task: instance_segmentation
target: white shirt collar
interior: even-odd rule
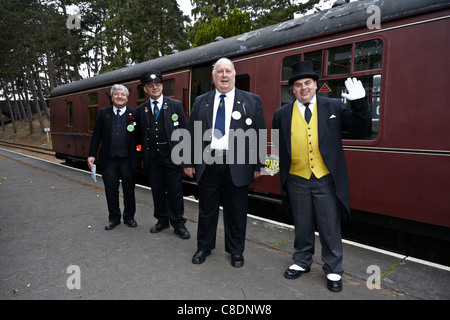
[[[153,102],[156,101],[158,102],[158,108],[161,109],[161,107],[163,104],[163,96],[161,93],[161,95],[158,99],[154,100],[151,97],[150,100],[150,104],[152,111],[154,107],[154,106]]]
[[[115,115],[117,114],[117,110],[121,111],[120,112],[120,116],[124,114],[126,110],[126,106],[125,106],[120,109],[118,109],[114,104],[113,106],[113,110]]]
[[[229,99],[229,101],[233,101],[234,103],[235,89],[234,87],[232,90],[225,94],[227,99]],[[220,93],[216,88],[216,99],[220,99],[220,96],[224,93]]]

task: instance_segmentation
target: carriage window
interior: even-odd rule
[[[175,79],[167,79],[169,80],[164,80],[162,81],[163,87],[163,94],[164,96],[173,97],[175,96]]]
[[[282,68],[282,81],[288,81],[291,76],[292,72],[291,71],[291,67],[293,64],[302,60],[301,58],[301,54],[296,55],[290,56],[289,56],[283,59]]]
[[[352,53],[352,44],[346,45],[329,49],[328,52],[328,76],[334,75],[349,74],[350,72]]]
[[[88,108],[89,114],[88,113],[89,119],[89,131],[93,131],[95,126],[96,121],[98,114],[98,107],[96,106],[94,107],[90,107]]]
[[[292,86],[287,85],[283,85],[281,88],[281,102],[280,106],[282,106],[285,104],[287,104],[295,100],[296,99],[294,93],[293,95]]]
[[[360,42],[303,53],[303,60],[308,60],[312,61],[314,70],[320,77],[317,83],[317,95],[332,98],[341,99],[350,108],[351,104],[342,97],[342,93],[347,92],[344,82],[349,77],[356,77],[362,82],[365,89],[368,102],[368,107],[371,114],[371,121],[370,126],[367,131],[358,133],[342,132],[342,139],[375,140],[379,134],[379,130],[381,91],[381,83],[382,75],[380,71],[382,67],[383,42],[380,38],[371,40]],[[291,76],[291,65],[296,62],[301,61],[301,53],[293,56],[285,57],[282,63],[281,105],[287,104],[295,100],[291,86],[285,84]],[[357,74],[364,71],[363,77]]]
[[[317,73],[320,77],[322,74],[322,50],[320,50],[318,51],[308,52],[304,54],[304,60],[308,60],[312,61],[313,65],[313,69],[315,73]]]
[[[354,71],[362,71],[376,69],[381,69],[382,65],[382,58],[383,44],[382,40],[378,39],[357,43],[355,45],[355,50]]]
[[[138,95],[137,99],[138,101],[141,100],[145,100],[146,96],[146,94],[143,87],[145,86],[143,84],[139,84],[138,86],[137,95]]]
[[[236,88],[240,89],[241,90],[249,92],[250,90],[250,76],[247,74],[243,74],[241,75],[236,75]]]
[[[67,102],[67,108],[68,112],[67,125],[69,127],[73,126],[73,103],[71,102]]]
[[[372,76],[358,77],[358,78],[362,83],[366,91],[366,95],[368,100],[368,105],[371,115],[371,122],[368,131],[356,133],[342,132],[342,138],[345,139],[373,140],[377,138],[379,131],[380,101],[380,95],[381,75],[370,75]],[[336,79],[338,80],[318,81],[318,95],[334,98],[342,99],[349,109],[351,106],[349,102],[342,98],[342,93],[348,92],[347,91],[344,83],[346,79]]]
[[[88,104],[90,106],[94,105],[98,105],[98,93],[96,92],[97,93],[92,93],[88,95],[89,99]]]
[[[89,130],[92,131],[94,130],[95,124],[97,118],[98,112],[98,92],[96,92],[88,95],[88,114],[89,120],[88,118],[89,124]]]

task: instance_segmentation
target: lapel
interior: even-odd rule
[[[329,118],[330,114],[330,102],[326,101],[319,96],[317,96],[317,106],[318,126],[318,130],[319,146],[322,139],[323,139],[325,130],[327,126],[327,122]]]
[[[232,116],[230,124],[230,129],[235,129],[235,128],[237,124],[241,119],[245,120],[246,119],[249,108],[246,104],[245,96],[241,90],[237,89],[235,89],[235,101],[234,101],[232,113],[236,111],[240,113],[241,114],[241,118],[237,120],[235,120]]]
[[[207,95],[205,98],[205,103],[204,107],[200,106],[204,111],[206,120],[207,120],[208,128],[213,128],[212,122],[213,116],[214,104],[215,90],[214,90],[207,94]]]
[[[160,117],[163,116],[164,118],[164,125],[167,137],[168,137],[169,141],[174,127],[173,125],[174,121],[172,119],[172,115],[174,114],[172,105],[173,104],[169,103],[169,99],[164,96],[163,95],[163,100],[161,112]]]
[[[150,126],[151,124],[150,118],[152,115],[152,110],[150,105],[150,101],[149,99],[144,103],[146,103],[144,107],[144,116],[142,117],[144,122],[143,127],[146,128]]]
[[[289,153],[290,156],[291,154],[291,132],[292,118],[293,108],[295,101],[295,100],[289,104],[281,110],[282,114],[281,115],[281,126],[283,133],[285,142],[287,146],[287,149]]]
[[[126,108],[124,116],[126,116],[126,123],[127,129],[129,125],[136,121],[135,117],[136,116],[132,114],[132,111],[133,109],[127,106],[126,107]],[[127,130],[127,135],[128,141],[131,137],[133,132],[128,131],[128,129]],[[130,117],[130,116],[132,116],[135,118],[131,120]]]
[[[113,111],[113,107],[112,105],[106,108],[105,117],[106,128],[108,133],[112,132],[111,131],[112,124],[112,120],[114,115]]]

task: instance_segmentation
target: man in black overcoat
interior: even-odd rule
[[[135,116],[135,110],[127,106],[129,91],[124,85],[116,84],[111,89],[111,95],[112,105],[99,110],[90,145],[89,156],[87,160],[89,167],[92,168],[98,154],[99,166],[104,184],[109,214],[109,220],[105,227],[105,230],[110,230],[116,227],[120,223],[121,215],[119,204],[119,189],[121,179],[124,197],[124,206],[123,217],[124,223],[131,227],[136,227],[137,223],[134,219],[136,209],[135,196],[135,174],[138,172],[140,159],[136,148],[137,144],[137,134]]]
[[[289,81],[294,93],[296,100],[276,110],[273,117],[272,128],[279,130],[279,141],[280,173],[283,207],[289,209],[294,220],[295,234],[293,264],[284,273],[285,278],[294,279],[309,271],[314,251],[314,233],[316,223],[319,232],[322,249],[323,270],[327,276],[327,288],[334,292],[342,291],[342,246],[340,222],[341,217],[348,218],[350,214],[349,184],[345,157],[342,145],[341,131],[366,132],[370,121],[370,115],[364,89],[360,81],[348,78],[345,82],[348,93],[341,95],[351,102],[351,110],[341,100],[316,96],[318,75],[313,71],[312,61],[303,61],[292,65],[292,76]]]
[[[248,186],[255,179],[259,177],[261,169],[264,165],[266,141],[262,151],[259,142],[259,131],[266,128],[260,96],[234,88],[236,72],[233,64],[229,59],[223,58],[216,61],[212,75],[216,89],[197,97],[189,117],[188,130],[190,134],[192,147],[190,164],[185,164],[185,173],[192,178],[195,174],[199,189],[199,220],[197,236],[197,250],[192,259],[193,264],[201,264],[215,247],[216,233],[219,214],[219,207],[221,196],[223,197],[223,208],[225,232],[225,250],[231,254],[231,264],[235,267],[241,267],[245,264],[243,254],[245,242],[248,200]],[[264,155],[262,160],[260,154]]]
[[[139,126],[144,169],[147,175],[152,192],[154,204],[154,216],[158,222],[150,229],[150,233],[157,233],[167,228],[171,225],[178,236],[183,239],[190,239],[190,234],[185,226],[182,176],[183,168],[179,165],[174,163],[171,157],[172,149],[182,140],[172,141],[172,134],[175,130],[186,128],[186,119],[183,107],[181,102],[163,95],[162,74],[158,71],[149,71],[142,75],[140,80],[149,99],[136,108],[137,119]]]

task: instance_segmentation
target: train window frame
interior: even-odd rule
[[[250,75],[248,74],[240,74],[235,76],[236,83],[235,86],[237,88],[244,91],[250,92]]]
[[[99,96],[98,92],[93,92],[88,94],[88,122],[89,126],[88,130],[89,132],[93,132],[94,131],[95,123],[97,119],[98,115],[98,105],[99,107],[98,100]]]
[[[352,69],[354,53],[354,44],[345,44],[343,45],[337,46],[327,49],[326,55],[327,59],[326,68],[326,74],[328,77],[345,75],[351,73],[353,69]],[[337,56],[345,56],[337,61]],[[333,61],[330,61],[331,57],[335,57]],[[335,55],[330,53],[335,52]]]
[[[345,103],[347,103],[346,99],[342,97],[342,93],[346,92],[344,82],[349,77],[355,77],[362,80],[363,84],[368,92],[369,100],[369,105],[372,114],[371,121],[371,127],[367,132],[356,135],[352,135],[343,131],[342,140],[368,141],[372,142],[376,141],[380,135],[382,94],[383,70],[383,65],[386,53],[386,42],[384,38],[377,36],[377,37],[366,39],[357,39],[347,42],[341,42],[332,46],[320,47],[319,50],[312,50],[298,52],[282,57],[282,61],[280,79],[280,101],[281,105],[292,102],[295,98],[290,85],[283,72],[286,68],[285,62],[287,58],[302,56],[302,61],[305,60],[305,54],[312,52],[322,51],[322,64],[321,73],[318,73],[320,78],[317,83],[317,95],[327,96],[340,99]],[[336,74],[329,75],[329,52],[335,48],[346,48],[351,48],[351,59],[348,73]],[[376,66],[374,68],[360,67],[355,67],[357,59],[361,60],[362,55],[358,56],[355,50],[368,44],[369,57],[362,58],[368,60],[373,59],[372,52],[374,54],[376,62],[362,63],[362,65]],[[375,44],[380,46],[371,51],[370,44]],[[332,85],[336,83],[339,85]]]
[[[175,89],[176,81],[175,77],[171,77],[166,79],[165,78],[162,82],[163,86],[163,95],[169,97],[174,98],[175,96]]]
[[[68,101],[66,102],[67,110],[67,127],[73,127],[73,101]]]
[[[88,94],[88,105],[91,106],[98,106],[98,92],[93,92]]]

